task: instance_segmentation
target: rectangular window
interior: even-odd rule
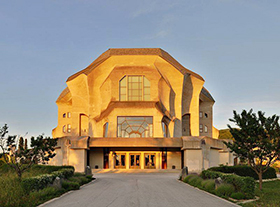
[[[199,113],[199,117],[202,118],[203,116],[203,112],[201,110]]]
[[[203,131],[203,125],[201,124],[200,123],[199,128],[200,133],[204,132]]]
[[[118,117],[117,119],[118,129],[117,136],[120,137],[152,137],[153,135],[153,117],[134,117],[128,116],[130,117]]]
[[[67,114],[68,119],[69,118],[71,118],[71,113],[69,111]]]
[[[130,76],[125,76],[120,80],[119,85],[119,95],[120,101],[150,101],[150,82],[145,76],[139,75],[128,75]]]
[[[67,132],[70,133],[71,131],[71,125],[69,123],[67,126]]]

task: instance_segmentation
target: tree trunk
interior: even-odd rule
[[[262,181],[263,183],[262,178],[262,172],[260,172],[258,173],[259,181],[259,189],[262,190]]]

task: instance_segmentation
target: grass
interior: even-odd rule
[[[92,178],[80,173],[75,173],[73,177],[63,181],[63,186],[60,190],[51,186],[38,191],[34,191],[28,194],[22,189],[21,182],[18,178],[14,171],[8,166],[4,164],[0,166],[0,207],[34,207],[51,199],[57,197],[70,190],[79,189],[80,185],[90,182]],[[64,167],[54,166],[34,165],[33,167],[23,174],[23,178],[31,177],[43,174],[47,174],[60,169]]]
[[[263,185],[263,189],[262,191],[258,190],[256,190],[256,195],[261,198],[257,201],[249,203],[243,204],[242,205],[242,206],[247,207],[279,207],[280,203],[280,180],[275,180],[277,181],[264,182]]]

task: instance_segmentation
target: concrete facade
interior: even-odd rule
[[[215,101],[209,92],[203,86],[205,81],[201,76],[185,68],[166,52],[161,49],[144,48],[140,49],[109,49],[100,56],[85,69],[69,77],[66,82],[67,86],[56,101],[58,108],[58,125],[53,131],[53,137],[58,138],[57,155],[49,164],[75,165],[76,171],[82,172],[88,164],[91,168],[158,169],[180,169],[183,165],[187,165],[190,171],[198,172],[209,167],[221,164],[233,164],[232,156],[221,141],[217,140],[218,130],[213,127],[213,106]]]

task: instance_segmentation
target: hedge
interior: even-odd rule
[[[256,173],[250,166],[242,165],[239,165],[235,166],[227,166],[213,167],[208,169],[208,170],[221,172],[224,173],[233,173],[240,176],[246,176],[254,178],[256,180],[258,180],[259,179],[257,174]],[[271,167],[269,167],[267,171],[264,173],[263,174],[263,179],[270,179],[275,178],[277,177],[275,169]]]
[[[253,178],[249,177],[244,177],[233,174],[227,174],[219,172],[217,172],[209,170],[203,170],[201,174],[202,178],[207,179],[215,179],[219,177],[225,182],[231,184],[235,187],[236,191],[243,192],[247,199],[248,198],[253,198],[255,195],[255,182]]]
[[[54,181],[56,177],[64,178],[68,178],[72,176],[73,176],[74,172],[73,168],[62,168],[61,170],[52,172],[53,173],[48,174],[44,174],[37,176],[28,178],[24,178],[21,183],[23,188],[28,192],[42,189],[52,184]]]

